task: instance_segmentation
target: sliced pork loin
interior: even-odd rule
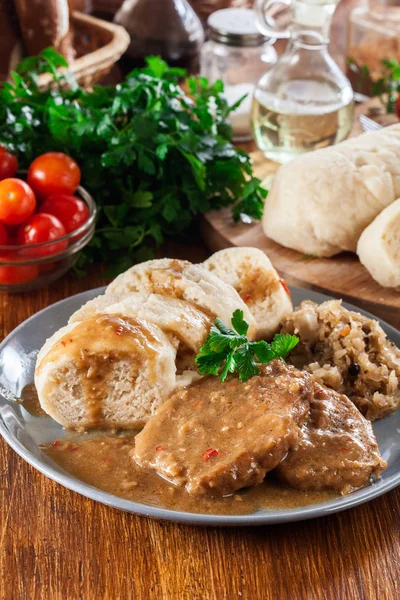
[[[175,347],[159,327],[138,318],[104,314],[76,323],[72,323],[61,329],[48,340],[38,355],[35,373],[35,383],[41,406],[48,414],[65,427],[76,429],[91,428],[141,428],[176,386]]]
[[[148,292],[164,296],[178,298],[190,303],[212,318],[218,317],[227,325],[231,324],[232,313],[237,309],[242,310],[249,325],[248,337],[254,338],[256,331],[255,321],[249,309],[232,286],[224,282],[201,265],[194,265],[189,262],[175,259],[159,259],[137,264],[116,278],[107,288],[106,294],[114,294],[121,295],[133,292]]]
[[[281,321],[292,313],[293,309],[289,291],[285,283],[279,276],[265,253],[256,248],[239,247],[241,248],[228,248],[215,253],[203,263],[209,271],[227,283],[234,287],[248,307],[256,321],[257,329],[256,338],[261,339],[269,339],[278,331]]]
[[[333,489],[345,494],[370,483],[372,475],[378,476],[386,467],[386,463],[382,458],[371,425],[347,397],[316,383],[315,388],[315,395],[311,403],[309,417],[302,427],[302,432],[298,447],[291,450],[274,472],[286,484],[299,490],[312,490]]]
[[[185,486],[189,493],[201,495],[209,494],[219,496],[228,495],[241,488],[261,483],[268,472],[278,465],[290,449],[297,446],[301,426],[308,413],[310,401],[313,396],[314,378],[308,374],[287,366],[280,360],[262,367],[262,372],[244,384],[234,377],[222,383],[215,377],[206,377],[184,389],[177,390],[158,410],[156,414],[135,438],[134,460],[141,466],[154,469],[158,474],[179,486]]]

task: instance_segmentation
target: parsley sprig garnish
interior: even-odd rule
[[[196,358],[196,364],[201,375],[220,375],[220,380],[224,381],[229,373],[237,372],[241,381],[245,382],[252,377],[260,373],[258,363],[267,363],[277,358],[285,359],[297,344],[299,340],[297,336],[286,334],[276,334],[272,342],[260,341],[254,342],[247,339],[249,325],[244,318],[243,310],[236,310],[232,316],[231,322],[233,329],[229,328],[218,317],[214,322],[210,330],[209,336]]]
[[[232,128],[228,120],[229,114],[235,107],[229,105],[224,95],[222,80],[211,84],[203,77],[189,77],[181,87],[184,70],[170,67],[159,57],[148,57],[146,68],[134,70],[117,86],[95,86],[87,90],[79,86],[66,68],[60,75],[59,67],[67,67],[65,60],[51,48],[47,48],[39,56],[25,58],[12,74],[12,81],[4,83],[0,89],[0,144],[17,154],[21,168],[27,168],[35,157],[49,151],[60,151],[71,155],[79,164],[82,174],[82,184],[93,195],[99,210],[95,235],[81,255],[77,265],[81,270],[94,261],[108,262],[110,276],[127,269],[134,262],[151,258],[155,246],[161,244],[165,238],[185,232],[198,214],[231,205],[234,219],[238,220],[243,213],[260,220],[267,191],[260,187],[260,180],[253,176],[250,156],[232,144]],[[41,89],[38,75],[47,72],[51,85],[46,89]]]

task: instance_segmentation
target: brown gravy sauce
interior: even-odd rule
[[[48,417],[47,413],[41,407],[35,385],[33,382],[24,387],[20,395],[21,399],[20,403],[27,412],[36,417]]]
[[[139,467],[131,457],[134,446],[135,432],[105,435],[99,432],[92,432],[83,435],[69,433],[66,438],[42,446],[43,451],[66,471],[78,479],[101,490],[122,498],[155,507],[207,514],[241,515],[253,513],[260,509],[289,509],[321,503],[337,497],[337,493],[330,491],[301,491],[284,486],[272,478],[267,478],[261,485],[238,492],[231,496],[221,498],[199,497],[187,493],[185,489],[176,487],[157,475],[153,470]],[[47,417],[40,405],[36,390],[33,383],[25,387],[21,395],[22,405],[31,415]]]
[[[104,315],[100,314],[77,324],[72,331],[63,336],[50,350],[46,356],[46,360],[55,362],[65,355],[69,356],[74,362],[78,371],[86,372],[86,376],[81,378],[81,383],[86,404],[86,410],[92,426],[98,425],[103,419],[103,400],[108,379],[113,377],[114,371],[114,363],[128,356],[135,356],[136,361],[130,361],[131,379],[135,380],[138,376],[146,358],[148,359],[149,379],[154,382],[157,376],[155,362],[156,353],[161,343],[158,334],[158,329],[138,319],[116,315]],[[54,385],[49,381],[48,385]]]
[[[279,281],[276,281],[274,273],[268,272],[259,268],[256,268],[249,262],[244,264],[239,274],[239,279],[240,283],[238,288],[238,292],[242,299],[249,305],[251,305],[264,299],[268,289],[268,295],[274,293],[280,284]]]
[[[140,467],[136,464],[131,456],[134,446],[134,433],[118,435],[87,435],[86,439],[70,437],[42,447],[46,454],[73,476],[86,483],[116,496],[147,505],[182,511],[214,514],[237,515],[254,513],[259,509],[288,509],[325,502],[336,497],[337,493],[329,491],[301,491],[285,487],[272,479],[267,479],[261,485],[238,492],[231,496],[221,498],[199,497],[188,493],[184,488],[176,487],[157,475],[154,471]]]

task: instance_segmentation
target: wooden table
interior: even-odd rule
[[[200,528],[155,521],[117,511],[80,496],[47,479],[22,460],[1,439],[0,449],[0,600],[340,600],[389,600],[400,598],[400,488],[370,503],[347,512],[308,522],[256,528]],[[22,321],[45,306],[76,293],[106,283],[94,272],[82,281],[70,275],[46,289],[30,294],[12,296],[0,295],[0,340]],[[184,257],[197,262],[206,257],[206,249],[196,239],[192,246],[171,243],[164,250],[164,255]],[[339,6],[335,29],[335,48],[343,49],[345,13],[354,0],[348,0]]]
[[[156,521],[117,511],[80,496],[47,479],[26,463],[1,439],[0,444],[0,600],[315,600],[391,600],[400,597],[400,488],[366,505],[329,517],[301,523],[255,528],[201,528]],[[76,293],[106,283],[94,272],[82,281],[70,275],[48,288],[29,294],[12,296],[0,295],[0,339],[7,334],[22,321],[45,306]],[[171,244],[163,250],[164,254],[199,261],[207,255],[199,240],[192,245]]]

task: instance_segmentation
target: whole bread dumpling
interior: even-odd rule
[[[41,406],[50,416],[65,427],[74,429],[101,428],[141,428],[153,414],[157,408],[169,395],[176,385],[175,366],[175,349],[166,335],[158,327],[143,320],[113,315],[99,315],[84,321],[67,325],[52,336],[45,344],[38,355],[35,372],[35,383]]]
[[[366,133],[331,147],[315,151],[298,157],[291,162],[280,167],[275,177],[265,205],[262,223],[267,236],[282,245],[312,255],[326,257],[332,256],[344,250],[355,252],[360,235],[382,210],[400,196],[400,123],[373,133]]]
[[[363,232],[358,242],[357,249],[357,253],[360,260],[375,280],[384,287],[400,288],[400,198],[394,202],[383,210],[367,228]]]
[[[107,287],[106,294],[115,294],[120,295],[132,292],[148,292],[180,299],[190,303],[204,312],[212,318],[219,317],[225,324],[230,325],[233,312],[238,309],[242,310],[245,318],[249,324],[248,337],[254,338],[256,331],[255,321],[249,309],[234,288],[209,271],[203,265],[194,265],[189,262],[175,259],[159,259],[137,264],[119,276]]]
[[[277,332],[282,319],[291,314],[294,309],[286,286],[277,273],[266,254],[259,249],[247,247],[229,248],[215,253],[203,263],[208,270],[234,287],[251,312],[256,321],[257,329],[256,338],[261,339],[270,338]]]

